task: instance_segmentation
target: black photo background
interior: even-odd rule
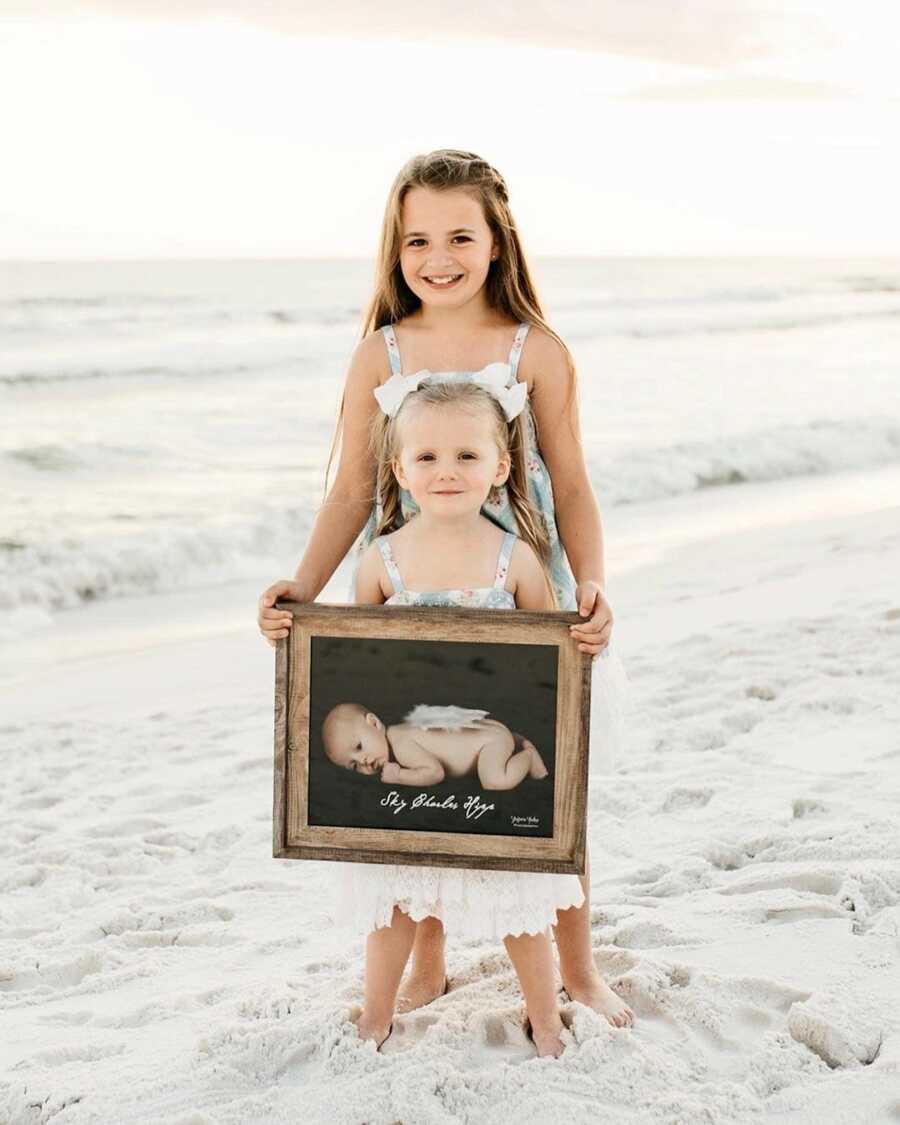
[[[553,837],[558,648],[554,646],[332,637],[311,638],[309,762],[309,824],[318,825],[509,835],[527,837]],[[527,778],[511,791],[482,790],[477,774],[426,787],[385,784],[378,775],[366,777],[333,765],[324,754],[320,729],[329,710],[340,702],[358,702],[377,715],[386,726],[400,722],[417,703],[484,709],[515,732],[532,740],[550,773],[542,780]],[[402,809],[380,804],[394,790],[407,805]],[[430,804],[412,808],[412,801],[424,793]],[[434,808],[451,797],[457,808]],[[475,817],[479,803],[495,807]]]

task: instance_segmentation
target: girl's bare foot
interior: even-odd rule
[[[562,1024],[558,1017],[554,1022],[545,1027],[534,1027],[526,1015],[525,1026],[526,1034],[536,1047],[538,1057],[550,1057],[557,1058],[561,1056],[564,1050],[564,1046],[560,1038],[560,1033],[562,1029]]]
[[[628,1006],[609,986],[597,972],[593,976],[583,981],[574,981],[563,984],[571,1000],[580,1002],[603,1016],[615,1027],[632,1027],[634,1020],[634,1013]]]
[[[530,753],[532,760],[529,776],[536,779],[542,779],[548,776],[548,771],[535,745],[528,739],[523,737],[522,742],[522,750]]]
[[[355,1022],[357,1027],[359,1038],[363,1040],[374,1040],[378,1051],[390,1035],[393,1029],[393,1023],[374,1023],[368,1020],[364,1010]]]
[[[426,975],[421,972],[417,972],[414,968],[410,973],[408,978],[401,984],[395,1007],[397,1013],[404,1014],[426,1005],[446,994],[449,987],[449,982],[446,975]]]

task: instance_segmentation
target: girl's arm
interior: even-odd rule
[[[612,610],[605,597],[604,543],[600,512],[586,466],[581,435],[576,389],[564,350],[556,340],[540,329],[534,328],[529,334],[520,362],[525,364],[523,376],[531,375],[531,404],[538,431],[540,451],[550,473],[559,535],[575,577],[577,606],[585,621],[570,628],[581,649],[595,656],[608,645],[613,622]]]
[[[306,548],[295,572],[295,580],[303,587],[309,600],[313,600],[325,586],[359,535],[372,509],[376,466],[369,444],[370,424],[377,405],[373,392],[387,372],[387,357],[381,332],[375,331],[359,343],[352,357],[345,384],[340,458],[334,482],[317,514]]]
[[[531,406],[537,426],[541,455],[550,473],[559,533],[577,584],[592,580],[602,588],[605,584],[603,534],[599,509],[585,462],[578,409],[576,387],[568,369],[565,353],[557,341],[539,329],[532,328],[519,364],[526,365],[532,376]]]
[[[304,554],[296,569],[294,580],[280,580],[269,586],[260,597],[258,605],[258,625],[263,636],[273,648],[278,639],[287,636],[292,624],[292,614],[274,607],[279,598],[302,602],[312,602],[324,587],[359,535],[371,511],[374,492],[375,466],[369,445],[369,428],[373,412],[378,408],[372,392],[388,368],[381,332],[375,331],[360,342],[354,352],[346,380],[340,456],[334,482],[317,514]]]

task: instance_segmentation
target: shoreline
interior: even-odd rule
[[[830,539],[851,540],[856,527],[864,537],[876,534],[880,517],[900,525],[900,509],[889,502],[900,493],[900,464],[879,469],[804,478],[802,489],[795,480],[748,484],[609,510],[604,517],[608,589],[616,620],[613,637],[623,660],[649,639],[647,611],[663,609],[668,620],[683,622],[686,602],[712,594],[707,572],[731,567],[735,578],[715,593],[722,605],[733,604],[735,613],[758,614],[765,606],[751,595],[755,584],[782,586],[782,599],[822,606],[821,588],[806,580],[803,567],[831,569],[828,560],[807,557],[819,547],[827,556]],[[117,597],[62,611],[21,639],[0,644],[0,689],[15,695],[4,708],[12,719],[44,713],[47,676],[60,675],[53,688],[57,701],[84,713],[107,704],[119,710],[127,697],[130,706],[153,708],[128,679],[154,677],[158,689],[172,692],[173,704],[196,687],[215,701],[221,689],[212,662],[245,660],[256,698],[270,687],[273,656],[256,629],[254,606],[266,583],[244,579],[180,592]],[[346,603],[350,569],[346,559],[317,600]],[[840,558],[835,569],[840,582]]]

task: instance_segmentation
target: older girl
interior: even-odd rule
[[[574,365],[567,346],[544,319],[509,203],[507,185],[499,172],[473,152],[439,150],[412,158],[399,173],[390,191],[381,236],[374,292],[348,372],[339,419],[340,457],[335,479],[320,510],[294,579],[275,582],[259,598],[259,629],[272,645],[290,629],[290,615],[275,608],[277,598],[313,601],[359,537],[359,555],[367,550],[385,516],[403,523],[418,511],[408,489],[400,489],[394,511],[381,512],[375,499],[376,465],[368,437],[376,405],[372,392],[403,372],[482,373],[499,364],[506,367],[510,382],[524,385],[528,496],[539,513],[549,541],[549,569],[558,607],[578,610],[585,620],[571,631],[582,650],[597,656],[592,692],[592,747],[613,750],[619,739],[627,685],[623,667],[609,645],[613,616],[606,598],[601,519],[584,460],[577,406]],[[586,901],[559,914],[555,932],[563,984],[570,998],[587,1004],[617,1026],[630,1026],[634,1014],[601,978],[593,959],[590,924],[590,862],[582,882]],[[417,926],[411,974],[402,989],[401,1010],[414,1008],[440,995],[446,987],[443,928],[437,919],[426,919]],[[521,534],[514,496],[504,484],[489,495],[482,513],[500,529]]]

